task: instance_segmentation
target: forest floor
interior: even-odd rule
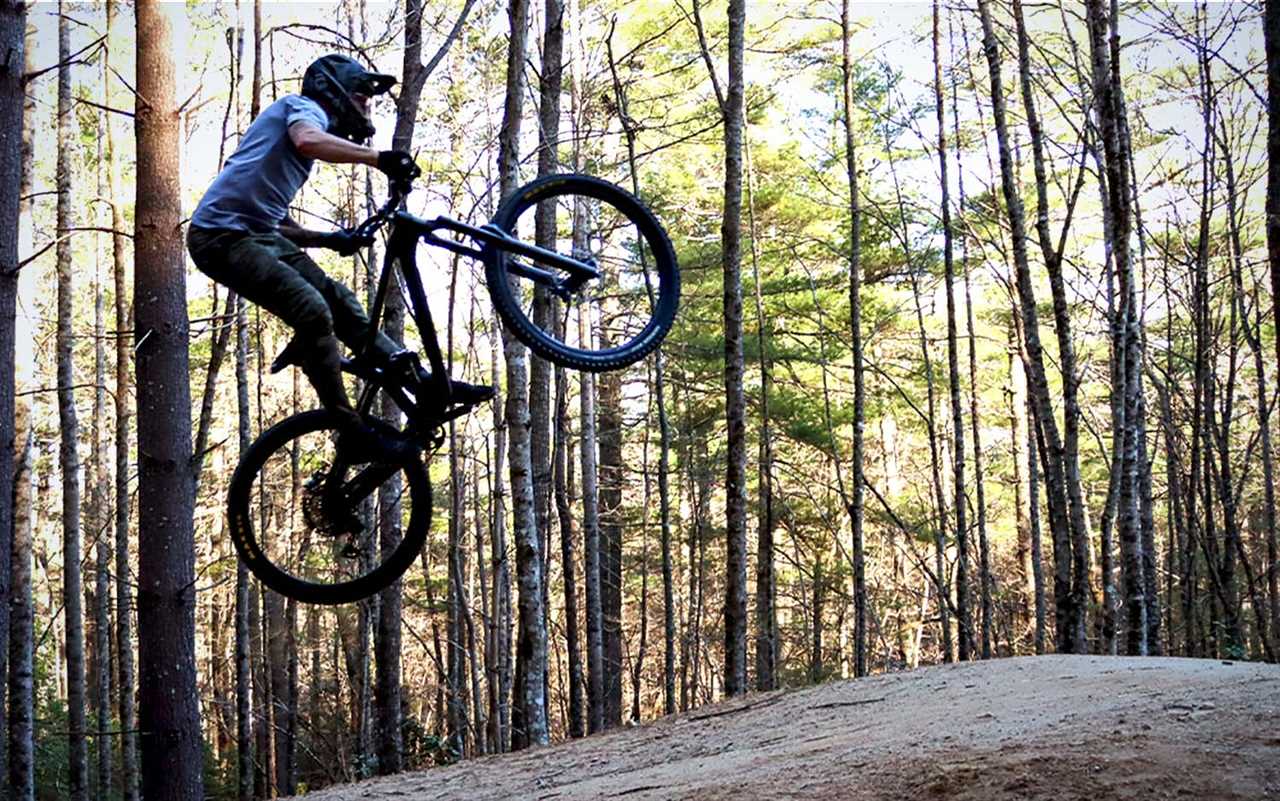
[[[306,796],[307,801],[382,801],[386,799],[699,799],[913,799],[1052,799],[1056,801],[1133,799],[1280,799],[1280,666],[1212,660],[1070,656],[1044,656],[941,666],[796,690],[752,695],[647,724],[533,751],[468,760],[452,766],[332,788]]]

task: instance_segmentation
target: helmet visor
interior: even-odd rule
[[[353,80],[351,85],[354,92],[370,97],[386,93],[397,82],[395,78],[389,75],[367,72],[363,72]]]

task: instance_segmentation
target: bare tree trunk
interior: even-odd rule
[[[727,449],[726,490],[726,574],[724,616],[725,669],[724,684],[726,696],[747,692],[747,570],[748,554],[746,540],[746,429],[744,383],[745,363],[742,335],[741,233],[743,129],[745,120],[744,47],[746,20],[744,1],[731,0],[728,7],[728,90],[722,89],[702,24],[699,3],[695,0],[693,10],[702,56],[712,82],[721,115],[725,146],[724,214],[721,226],[721,255],[723,283]]]
[[[16,402],[16,300],[18,292],[21,227],[23,218],[30,219],[30,205],[20,200],[31,191],[31,122],[25,96],[25,74],[30,68],[33,53],[27,47],[26,3],[0,0],[0,46],[9,56],[0,70],[0,117],[8,122],[0,131],[0,487],[13,489],[0,492],[0,766],[14,801],[33,801],[35,787],[33,654],[34,646],[31,555],[32,541],[29,457],[30,453],[30,401]]]
[[[1029,398],[1027,413],[1030,423],[1028,427],[1028,445],[1027,449],[1029,484],[1030,512],[1030,535],[1031,561],[1035,591],[1035,653],[1039,655],[1046,653],[1046,603],[1041,554],[1039,483],[1037,459],[1037,424],[1031,411]]]
[[[234,647],[237,762],[236,783],[238,801],[248,801],[254,796],[255,762],[254,720],[253,668],[251,658],[254,649],[250,625],[257,615],[251,613],[251,604],[256,604],[257,594],[250,591],[249,573],[243,560],[237,559],[235,594],[235,642]],[[235,308],[235,365],[237,412],[238,453],[242,456],[250,446],[252,439],[248,370],[249,358],[249,332],[246,300],[237,297]],[[251,118],[258,113],[261,76],[261,0],[254,0],[254,58],[251,92]]]
[[[1230,332],[1232,341],[1229,388],[1234,385],[1235,363],[1235,336],[1236,320],[1240,317],[1240,327],[1255,359],[1258,419],[1263,456],[1264,497],[1275,498],[1272,483],[1272,455],[1268,423],[1270,411],[1265,388],[1265,372],[1262,361],[1260,337],[1256,338],[1250,326],[1243,282],[1244,261],[1235,161],[1225,129],[1221,134],[1215,132],[1225,168],[1228,234],[1231,258],[1232,304]],[[1222,464],[1221,479],[1224,490],[1224,517],[1230,529],[1228,549],[1234,551],[1233,558],[1238,555],[1242,567],[1246,572],[1246,589],[1255,618],[1256,634],[1269,661],[1276,660],[1273,643],[1277,633],[1273,630],[1269,635],[1267,606],[1260,593],[1259,582],[1254,580],[1252,567],[1247,558],[1237,526],[1240,518],[1230,474],[1230,400],[1219,437],[1219,447]],[[1275,509],[1269,506],[1265,510],[1269,541],[1275,538]]]
[[[932,37],[934,64],[934,89],[938,135],[938,152],[941,194],[941,215],[944,243],[944,269],[948,334],[948,362],[953,434],[953,477],[957,554],[956,580],[957,612],[960,628],[959,659],[967,662],[972,657],[973,639],[972,615],[969,608],[969,572],[968,537],[966,514],[964,425],[961,400],[961,382],[959,370],[959,347],[957,331],[954,278],[953,233],[951,220],[944,98],[940,52],[940,18],[938,1],[934,0]]]
[[[889,164],[901,226],[895,231],[909,268],[923,375],[926,387],[927,403],[925,410],[920,413],[925,424],[929,443],[931,485],[930,491],[936,514],[932,538],[934,542],[934,579],[937,585],[938,614],[941,632],[942,660],[947,663],[953,661],[954,653],[951,626],[951,607],[949,582],[946,567],[947,533],[949,522],[942,473],[942,460],[939,450],[940,441],[936,421],[936,397],[933,361],[925,324],[918,273],[919,267],[912,247],[907,225],[908,214],[896,168],[896,163],[890,149]],[[886,120],[883,131],[886,150],[892,147],[891,133]],[[965,622],[961,621],[961,639],[965,638]]]
[[[551,512],[553,488],[552,473],[552,365],[544,359],[532,358],[530,365],[531,464],[533,470],[534,512],[539,541],[539,552],[543,558],[542,607],[549,609],[549,581]],[[538,173],[539,177],[557,172],[559,168],[557,153],[560,136],[560,103],[564,30],[564,9],[560,0],[546,0],[542,46],[542,65],[540,79]],[[536,326],[550,329],[552,319],[559,319],[560,305],[543,286],[536,286],[533,310]],[[541,246],[554,248],[554,212],[549,203],[537,209],[536,240]],[[549,692],[544,678],[544,694]]]
[[[138,150],[134,296],[138,398],[139,504],[139,570],[138,574],[140,715],[143,796],[150,801],[197,798],[203,796],[201,737],[195,669],[193,501],[190,482],[191,433],[184,256],[178,228],[182,216],[179,187],[179,131],[170,27],[186,13],[183,7],[162,8],[155,0],[137,2],[137,64],[139,101],[135,121]]]
[[[57,146],[57,374],[62,486],[63,580],[63,603],[65,626],[69,744],[69,798],[73,801],[85,801],[88,797],[85,678],[81,554],[80,463],[78,449],[78,424],[73,387],[75,383],[72,351],[73,303],[72,260],[70,230],[74,225],[71,195],[72,126],[69,26],[63,3],[59,2],[58,35],[59,42]]]
[[[1149,485],[1149,464],[1144,457],[1145,447],[1139,439],[1145,436],[1145,401],[1143,397],[1142,376],[1144,360],[1141,311],[1138,300],[1137,278],[1130,249],[1132,181],[1129,165],[1126,113],[1120,76],[1118,22],[1118,4],[1112,0],[1109,13],[1100,0],[1089,0],[1085,13],[1090,28],[1095,102],[1103,146],[1112,250],[1119,279],[1124,342],[1124,460],[1122,466],[1120,533],[1122,548],[1127,540],[1133,553],[1126,555],[1125,578],[1129,624],[1128,645],[1130,653],[1148,653],[1149,616],[1159,613],[1148,606],[1148,579],[1143,574],[1152,558],[1143,554],[1143,487]]]
[[[492,656],[489,663],[490,741],[498,754],[510,749],[510,633],[511,629],[510,582],[506,520],[506,480],[503,466],[506,462],[507,426],[502,401],[496,397],[493,403],[495,439],[494,457],[490,467],[493,484],[491,555],[493,570],[493,596],[487,654]],[[491,349],[496,354],[500,347],[497,332],[502,325],[494,313],[491,317]],[[496,357],[492,365],[492,382],[495,387],[500,385],[500,369]]]
[[[622,724],[623,699],[622,683],[624,670],[622,651],[622,512],[621,507],[623,483],[622,442],[621,376],[616,370],[597,375],[597,435],[599,448],[600,566],[604,692],[604,724],[608,729]],[[600,312],[604,316],[612,314],[611,304],[602,302]],[[601,342],[603,348],[610,343]]]
[[[990,563],[990,552],[987,534],[987,513],[984,483],[984,470],[979,409],[979,396],[974,311],[971,292],[968,239],[961,234],[961,256],[966,309],[970,389],[970,421],[974,444],[974,461],[977,525],[979,540],[979,580],[982,609],[981,624],[981,655],[983,659],[991,658],[994,617],[992,593],[993,578]],[[955,138],[955,158],[959,196],[958,201],[959,216],[963,219],[967,205],[961,156],[963,141],[961,137],[958,95],[958,70],[953,65],[951,81],[953,130]],[[954,34],[949,16],[948,25],[953,64],[956,60],[954,52]],[[1021,491],[1021,485],[1015,487],[1015,496]],[[1019,460],[1015,459],[1015,474],[1018,470]],[[967,34],[964,34],[967,54]]]
[[[243,560],[237,559],[235,615],[235,660],[237,751],[237,792],[239,801],[248,801],[254,795],[254,757],[252,691],[250,612],[251,595],[248,570]],[[236,306],[236,352],[235,357],[237,396],[239,452],[242,456],[251,443],[251,412],[249,402],[248,366],[249,345],[247,303],[243,298],[238,298]]]
[[[503,342],[507,365],[507,419],[514,536],[516,552],[519,619],[517,653],[519,682],[515,690],[514,702],[520,710],[522,729],[513,733],[513,746],[546,745],[549,737],[544,687],[547,661],[547,638],[543,599],[543,581],[541,543],[534,511],[528,376],[528,350],[504,327]],[[508,51],[506,97],[499,156],[501,195],[504,199],[515,192],[518,182],[518,147],[523,105],[524,67],[528,22],[528,0],[512,0],[509,11],[511,37]]]
[[[108,732],[111,726],[110,569],[110,542],[99,532],[95,549],[94,594],[93,689],[95,706],[97,767],[95,790],[97,797],[106,797],[111,791],[112,757],[111,741]],[[109,529],[107,494],[108,482],[103,443],[106,397],[106,362],[104,340],[104,298],[102,284],[102,252],[95,241],[94,255],[94,398],[92,418],[91,451],[92,477],[90,531],[105,532]],[[99,114],[98,137],[95,171],[98,196],[105,196],[106,188],[103,174],[105,114]],[[105,227],[106,221],[98,221]]]
[[[855,677],[867,675],[866,653],[867,643],[866,621],[867,605],[865,578],[865,550],[863,529],[864,461],[865,389],[863,363],[861,321],[861,212],[858,182],[855,128],[853,117],[853,68],[851,54],[850,0],[843,0],[841,17],[842,31],[842,94],[846,176],[849,184],[849,211],[850,229],[849,264],[850,333],[852,369],[854,381],[854,410],[849,513],[852,533],[853,582],[855,614]]]
[[[747,692],[747,572],[748,552],[746,538],[746,420],[744,386],[745,369],[742,324],[741,246],[742,174],[743,131],[745,108],[744,56],[746,13],[745,0],[730,0],[728,7],[728,91],[721,91],[712,60],[704,42],[703,53],[715,85],[724,131],[725,153],[724,213],[721,227],[725,357],[724,375],[726,396],[727,448],[726,495],[726,576],[724,618],[724,691],[729,697]]]
[[[596,454],[596,426],[594,376],[585,372],[580,374],[581,477],[583,508],[584,554],[587,648],[587,682],[588,734],[604,730],[603,619],[602,621],[600,548]],[[589,336],[585,315],[590,314],[590,304],[579,305],[579,333],[585,347],[585,338]]]
[[[1063,277],[1063,250],[1066,236],[1061,236],[1055,247],[1049,228],[1047,178],[1044,150],[1044,135],[1037,112],[1031,80],[1028,41],[1021,0],[1015,0],[1013,10],[1018,33],[1019,69],[1022,87],[1023,103],[1030,131],[1038,201],[1035,227],[1042,255],[1049,275],[1064,390],[1063,399],[1064,430],[1062,440],[1062,467],[1070,532],[1072,610],[1075,628],[1072,634],[1079,652],[1087,651],[1087,629],[1086,614],[1090,599],[1089,536],[1081,482],[1078,449],[1080,418],[1078,395],[1079,381],[1065,283]],[[1083,181],[1077,181],[1067,201],[1068,206],[1063,231],[1069,230],[1072,213]]]
[[[567,729],[570,737],[578,738],[586,734],[583,704],[583,688],[584,682],[578,616],[578,602],[575,558],[573,518],[568,486],[569,444],[570,435],[567,405],[568,385],[565,369],[558,366],[555,372],[555,415],[556,427],[553,454],[555,495],[561,538],[562,578],[564,585],[564,607],[566,634],[566,644],[569,678],[569,692]]]
[[[664,714],[674,714],[676,707],[675,683],[676,621],[671,554],[671,517],[669,479],[670,426],[666,411],[665,368],[663,353],[657,350],[654,354],[654,390],[660,433],[660,451],[658,477],[663,570],[664,617]],[[758,603],[757,616],[761,632],[768,632],[772,640],[763,663],[757,650],[758,683],[773,688],[776,659],[776,617],[773,606],[774,582],[772,575],[772,516],[770,494],[765,488],[770,484],[771,456],[762,460],[762,509],[760,549],[758,553]],[[620,117],[627,143],[632,192],[639,197],[640,191],[636,151],[637,128],[630,115],[625,86],[619,78],[611,38],[607,41],[610,65]],[[768,366],[762,362],[762,442],[768,443]],[[768,451],[769,446],[762,444],[763,450]],[[757,299],[760,294],[757,279]]]
[[[978,0],[984,35],[984,50],[988,63],[999,154],[1002,191],[1010,224],[1019,310],[1027,359],[1029,391],[1037,424],[1044,439],[1044,460],[1050,527],[1054,543],[1056,630],[1058,650],[1064,653],[1084,652],[1088,648],[1084,639],[1083,612],[1077,603],[1078,595],[1073,589],[1073,572],[1078,573],[1079,559],[1073,560],[1073,526],[1065,466],[1065,449],[1054,416],[1040,339],[1038,314],[1028,259],[1025,216],[1014,168],[1001,73],[1000,51],[987,0]]]
[[[1280,3],[1275,0],[1265,0],[1263,26],[1267,71],[1267,117],[1268,125],[1267,142],[1266,229],[1267,247],[1271,281],[1273,313],[1275,319],[1280,320]],[[1277,627],[1280,627],[1280,606],[1273,591],[1273,616]],[[1277,569],[1277,562],[1273,558],[1270,567],[1273,582]],[[1277,358],[1280,362],[1280,337],[1276,341]]]

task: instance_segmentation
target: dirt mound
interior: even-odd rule
[[[445,799],[871,799],[875,798],[944,799],[1280,799],[1280,666],[1188,659],[1049,656],[953,665],[746,697],[646,725],[534,751],[470,760],[454,766],[329,789],[307,796],[307,801],[418,798]]]

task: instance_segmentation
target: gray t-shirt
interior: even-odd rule
[[[323,131],[328,128],[328,116],[317,102],[299,95],[286,95],[264,109],[246,131],[240,143],[199,203],[191,219],[191,225],[204,228],[245,230],[259,233],[275,230],[286,215],[290,203],[309,175],[313,160],[304,158],[298,153],[288,134],[289,127],[298,122],[308,122]]]

